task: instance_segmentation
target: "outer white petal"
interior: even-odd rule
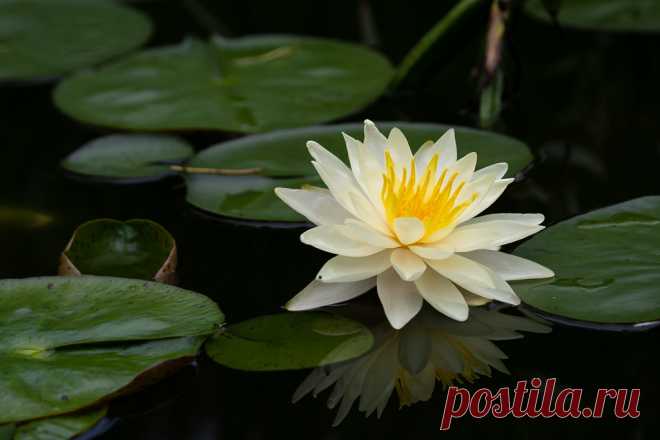
[[[425,259],[443,259],[448,257],[452,255],[454,251],[453,247],[441,241],[435,243],[421,244],[410,246],[408,247],[412,252]]]
[[[501,180],[508,170],[508,164],[504,162],[500,162],[485,167],[475,171],[472,178],[473,181],[478,179],[486,175],[494,175],[496,180]]]
[[[388,235],[384,234],[378,230],[359,220],[352,219],[348,219],[343,228],[343,233],[348,237],[357,241],[363,242],[373,246],[384,248],[393,248],[400,247],[400,243],[395,240]]]
[[[389,235],[390,231],[383,217],[370,201],[362,193],[352,192],[348,194],[353,206],[353,212],[357,218],[361,220],[385,234]]]
[[[548,278],[554,276],[553,271],[535,262],[513,255],[501,252],[488,250],[478,250],[462,254],[464,257],[477,262],[489,268],[499,275],[503,279],[508,281],[513,280],[535,279]]]
[[[479,306],[484,305],[490,302],[491,300],[492,299],[482,297],[467,291],[462,292],[466,302],[469,306]]]
[[[373,122],[369,120],[364,120],[364,144],[368,151],[379,163],[384,164],[385,156],[384,154],[387,147],[387,138],[381,133]]]
[[[416,217],[399,217],[394,220],[393,224],[394,230],[400,242],[405,245],[417,242],[419,240],[424,236],[425,230],[424,224]]]
[[[414,283],[406,282],[402,280],[393,270],[389,270],[378,275],[377,280],[377,287],[378,295],[383,306],[387,318],[393,328],[399,329],[406,325],[421,309],[424,299],[420,296]]]
[[[312,309],[347,301],[365,293],[376,285],[376,280],[374,278],[351,283],[324,283],[314,280],[286,304],[285,308],[290,311],[299,311]]]
[[[508,284],[500,277],[487,267],[459,255],[455,255],[443,260],[427,260],[427,264],[441,275],[447,278],[459,286],[472,293],[490,299],[496,299],[511,304],[516,305],[520,303],[520,300]]]
[[[466,210],[470,208],[473,204],[478,204],[482,198],[486,195],[496,180],[495,174],[485,174],[476,179],[474,178],[465,185],[456,201],[456,205],[472,198],[472,197],[476,195],[476,199],[472,201],[470,206]]]
[[[511,178],[509,179],[496,180],[491,186],[487,193],[463,212],[456,223],[460,223],[470,219],[476,216],[491,206],[501,195],[505,191],[509,184],[515,180]]]
[[[401,168],[410,164],[413,157],[408,141],[400,129],[395,127],[390,130],[388,141],[388,146],[392,154],[392,157],[395,163]],[[400,172],[398,168],[396,172]]]
[[[353,176],[351,171],[342,160],[337,157],[318,143],[314,141],[308,141],[306,144],[311,156],[320,164],[324,167],[332,169],[336,172],[348,178],[352,178]]]
[[[317,276],[317,280],[329,283],[346,282],[358,281],[373,277],[381,273],[391,267],[390,257],[391,251],[387,250],[367,257],[356,258],[341,256],[336,256],[331,259],[322,267]]]
[[[449,174],[456,172],[459,174],[455,181],[454,187],[458,186],[462,182],[469,182],[472,178],[476,165],[477,159],[477,155],[474,151],[464,156],[453,164],[449,169]]]
[[[544,221],[544,215],[539,213],[526,213],[522,214],[518,213],[497,213],[495,214],[490,214],[478,217],[471,220],[464,224],[475,224],[493,221],[503,221],[514,222],[527,225],[538,225]]]
[[[327,167],[316,161],[312,161],[312,164],[323,181],[337,202],[349,212],[355,215],[352,201],[350,197],[350,193],[360,191],[354,176],[347,177],[344,173],[340,172],[335,168],[331,167]]]
[[[468,306],[462,294],[451,281],[432,270],[428,270],[415,283],[420,295],[433,307],[437,310],[453,319],[460,321],[465,321],[468,316]]]
[[[318,225],[342,224],[347,220],[354,217],[337,202],[328,190],[320,188],[316,189],[303,189],[275,188],[276,195],[285,203],[290,207],[307,218],[311,222]]]
[[[501,220],[493,220],[476,223],[459,225],[450,235],[442,241],[448,245],[453,246],[456,252],[467,252],[479,249],[494,249],[506,244],[516,241],[531,235],[543,229],[545,227],[528,223],[521,223],[513,221]]]
[[[354,240],[343,233],[344,225],[321,225],[308,230],[301,234],[300,239],[303,243],[324,251],[335,254],[352,257],[362,257],[372,255],[383,250],[382,247],[373,246],[364,242]]]
[[[382,203],[380,200],[380,192],[383,180],[383,167],[377,158],[372,156],[365,145],[343,132],[344,138],[348,152],[349,159],[353,173],[359,185],[376,209],[380,212],[382,211]]]
[[[407,249],[400,248],[393,251],[390,259],[393,267],[397,274],[405,281],[415,281],[426,271],[426,265],[422,259]]]

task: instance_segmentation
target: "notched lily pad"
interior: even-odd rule
[[[335,119],[357,111],[376,99],[386,88],[392,73],[392,67],[384,57],[368,48],[334,40],[307,37],[270,35],[228,39],[214,37],[208,43],[193,39],[186,40],[179,45],[150,49],[99,69],[83,72],[60,83],[55,92],[55,102],[62,111],[78,120],[96,125],[133,130],[167,130],[202,129],[244,132],[261,132],[281,128],[303,126]]]
[[[517,248],[515,254],[533,260],[554,270],[557,275],[552,279],[515,283],[514,288],[524,302],[545,312],[578,320],[605,323],[635,323],[660,320],[660,297],[658,290],[660,279],[660,197],[654,196],[635,199],[578,216],[550,227]]]
[[[300,222],[305,220],[278,199],[273,192],[274,187],[300,187],[306,185],[323,186],[310,162],[309,153],[305,145],[308,140],[315,140],[348,163],[345,144],[341,133],[345,132],[362,140],[363,124],[346,124],[278,131],[266,134],[254,135],[218,144],[200,152],[191,159],[188,165],[192,167],[234,169],[254,168],[261,170],[257,176],[187,175],[187,201],[194,206],[210,213],[222,216],[250,220],[278,222]],[[456,133],[460,156],[473,151],[478,153],[478,168],[498,162],[509,162],[509,176],[514,175],[530,163],[532,156],[527,146],[516,139],[491,132],[461,127],[457,127]],[[383,122],[377,124],[384,133],[397,126],[406,134],[412,148],[416,150],[427,140],[436,140],[451,126],[429,123]]]
[[[656,0],[560,0],[557,20],[561,26],[580,29],[591,30],[629,32],[660,32],[660,3]],[[548,22],[552,21],[552,17],[544,6],[544,0],[531,0],[526,3],[526,10],[531,16]]]
[[[17,429],[12,440],[67,440],[87,431],[94,427],[106,415],[108,408],[104,406],[75,413],[37,420],[20,425]]]
[[[73,412],[96,404],[149,383],[154,369],[167,371],[196,355],[206,336],[216,331],[224,320],[224,316],[213,301],[199,294],[159,283],[108,277],[83,276],[79,277],[48,277],[0,281],[0,410],[0,424],[25,421]]]
[[[61,164],[64,169],[78,176],[114,183],[137,183],[155,181],[177,173],[171,170],[170,165],[183,162],[194,154],[194,149],[183,140],[173,136],[145,134],[121,134],[102,137],[91,141],[69,155]]]
[[[167,230],[160,225],[150,220],[137,219],[124,222],[110,219],[98,219],[86,223],[77,228],[65,249],[60,257],[59,275],[99,275],[152,280],[173,284],[176,280],[177,250],[175,240]]]
[[[112,1],[66,0],[0,0],[0,80],[17,80],[40,79],[59,75],[100,62],[133,49],[143,44],[151,34],[151,24],[147,17],[132,9]]]
[[[206,352],[214,360],[220,364],[231,368],[252,371],[270,371],[309,368],[339,362],[362,355],[373,346],[373,337],[369,329],[357,322],[328,313],[310,312],[308,313],[286,313],[259,317],[227,327],[224,331],[216,335],[206,343]]]

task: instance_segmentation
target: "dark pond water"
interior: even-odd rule
[[[448,433],[438,431],[445,395],[439,388],[430,400],[399,411],[394,397],[379,420],[353,410],[338,428],[331,427],[335,412],[326,408],[327,393],[291,404],[292,393],[309,372],[251,373],[226,369],[201,356],[197,363],[163,383],[113,404],[100,439],[140,439],[401,438],[578,438],[654,439],[660,434],[660,380],[658,374],[659,329],[641,333],[606,332],[556,326],[551,334],[529,334],[523,339],[497,343],[507,355],[511,376],[496,372],[469,388],[513,386],[521,379],[556,377],[563,386],[583,388],[589,396],[598,388],[641,388],[640,419],[619,420],[608,414],[601,420],[459,418]],[[55,274],[59,254],[77,225],[92,218],[148,218],[159,222],[175,235],[180,251],[180,285],[218,300],[230,323],[275,311],[314,276],[326,256],[298,241],[299,230],[275,230],[228,224],[200,216],[185,204],[182,183],[176,179],[142,186],[103,186],[69,180],[57,166],[65,155],[101,133],[96,128],[79,125],[59,113],[51,104],[49,83],[1,87],[0,138],[3,154],[0,182],[0,205],[45,211],[53,220],[41,228],[17,223],[0,230],[0,278]],[[657,169],[660,159],[660,68],[660,37],[652,35],[610,35],[558,30],[532,23],[517,16],[510,43],[512,76],[506,89],[506,108],[497,129],[528,142],[538,159],[531,170],[494,206],[494,211],[545,212],[548,224],[588,210],[640,196],[660,193],[660,179]],[[474,125],[477,112],[473,81],[466,74],[478,60],[480,40],[467,33],[457,36],[464,50],[439,53],[435,68],[416,87],[386,98],[348,121],[400,119]],[[280,32],[320,35],[353,40],[360,39],[353,2],[255,2],[223,1],[210,8],[220,17],[215,25],[228,34]],[[382,35],[380,49],[395,61],[442,12],[443,7],[396,4],[376,8],[376,20]],[[176,42],[185,34],[207,34],[205,27],[180,2],[135,2],[153,17],[158,28],[152,44]],[[227,138],[226,134],[193,132],[184,134],[198,149]]]

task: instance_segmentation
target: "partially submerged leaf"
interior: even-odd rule
[[[335,119],[359,110],[377,98],[384,90],[392,74],[390,63],[379,54],[365,47],[333,40],[307,37],[270,35],[228,39],[214,37],[208,43],[190,39],[178,45],[150,49],[96,70],[82,72],[62,82],[55,91],[55,101],[60,109],[78,120],[108,127],[135,130],[165,130],[202,129],[244,132],[259,132],[282,128],[303,126]]]
[[[370,349],[373,343],[373,336],[365,326],[349,319],[327,313],[313,312],[304,313],[286,313],[259,317],[230,326],[224,331],[216,335],[206,343],[206,352],[215,361],[230,368],[253,371],[268,371],[309,368],[339,362],[362,355]]]
[[[160,225],[150,220],[137,219],[124,222],[108,219],[101,219],[88,222],[77,228],[60,258],[59,275],[100,275],[142,279],[173,283],[175,279],[177,260],[177,250],[175,240],[167,230]]]
[[[216,331],[225,318],[214,302],[199,294],[163,284],[144,281],[105,277],[82,276],[78,277],[48,277],[0,281],[0,409],[0,424],[28,420],[67,413],[84,408],[144,384],[153,368],[167,366],[178,360],[194,357],[206,336]]]
[[[13,436],[14,440],[67,440],[87,431],[96,425],[106,415],[108,407],[104,406],[80,412],[36,420],[20,425]]]
[[[115,134],[93,140],[79,148],[62,161],[62,167],[68,171],[80,176],[118,183],[132,183],[154,181],[175,174],[170,168],[169,164],[183,162],[194,154],[193,148],[186,142],[176,137],[164,135],[140,134]]]
[[[17,80],[40,79],[62,74],[103,61],[137,47],[144,43],[151,33],[151,24],[147,17],[132,9],[112,1],[66,0],[0,0],[0,80]]]
[[[515,254],[535,261],[554,270],[557,275],[551,279],[515,283],[514,288],[524,302],[545,312],[580,320],[605,323],[635,323],[660,319],[660,296],[658,292],[660,279],[660,197],[654,196],[635,199],[578,216],[551,226],[517,248]]]
[[[190,175],[186,176],[187,188],[187,201],[195,207],[214,214],[241,219],[278,222],[304,221],[302,217],[288,207],[275,196],[273,189],[278,186],[295,188],[305,185],[323,186],[312,165],[305,143],[314,139],[348,164],[348,160],[342,132],[362,140],[363,124],[346,124],[277,131],[268,134],[254,135],[215,145],[199,153],[191,159],[189,166],[198,167],[238,169],[245,168],[257,168],[261,170],[258,176],[236,176]],[[478,153],[478,168],[498,162],[508,162],[510,175],[514,175],[531,162],[532,156],[527,146],[516,139],[490,132],[457,126],[456,131],[459,154],[464,155],[473,151]],[[383,122],[377,124],[385,133],[396,126],[406,134],[414,151],[428,140],[436,140],[451,126],[429,123]]]

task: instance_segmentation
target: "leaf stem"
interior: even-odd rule
[[[392,89],[398,87],[409,74],[412,69],[435,44],[438,40],[448,33],[460,20],[464,16],[468,13],[475,7],[485,1],[483,0],[461,0],[455,6],[432,27],[405,56],[396,71],[391,84]]]
[[[197,167],[181,165],[169,165],[169,169],[176,172],[186,174],[203,174],[216,175],[233,176],[254,175],[258,174],[263,170],[260,168],[226,169],[220,168],[215,168]]]

